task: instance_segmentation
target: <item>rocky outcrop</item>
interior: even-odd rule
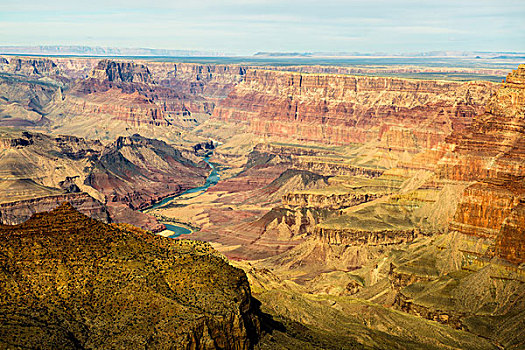
[[[380,139],[383,148],[406,150],[414,152],[435,147],[454,130],[462,130],[469,125],[474,116],[482,113],[486,102],[496,85],[491,83],[479,82],[457,83],[453,82],[410,80],[406,79],[317,74],[308,74],[248,69],[244,81],[236,86],[214,112],[213,117],[225,121],[246,123],[251,131],[259,134],[304,141],[312,141],[335,144],[361,143]]]
[[[207,244],[188,241],[178,241],[151,235],[130,226],[117,226],[107,225],[82,215],[67,203],[48,213],[37,214],[23,224],[16,226],[0,226],[0,264],[1,268],[0,285],[4,286],[0,298],[0,343],[2,347],[77,348],[135,348],[139,347],[185,349],[250,349],[259,335],[259,321],[246,276],[241,270],[233,267]]]
[[[360,246],[391,245],[411,242],[421,234],[418,229],[403,230],[362,230],[338,228],[317,227],[315,235],[318,239],[327,244],[334,245]]]
[[[149,84],[154,83],[152,76],[147,66],[130,62],[117,62],[105,59],[107,60],[101,60],[93,70],[91,77],[95,79],[104,80],[111,82],[131,82]]]
[[[306,170],[328,176],[345,175],[356,176],[360,176],[372,178],[377,177],[383,174],[384,170],[357,166],[340,162],[332,162],[321,159],[316,160],[300,159],[294,158],[291,162],[291,166],[296,169]]]
[[[212,152],[215,148],[215,143],[211,140],[208,141],[199,143],[192,146],[195,155],[200,156],[204,156],[212,154]]]
[[[282,201],[283,205],[294,207],[305,207],[326,208],[334,210],[340,209],[353,206],[370,201],[374,200],[385,195],[383,194],[371,194],[367,193],[363,194],[351,193],[338,194],[332,193],[311,193],[303,192],[299,193],[291,192],[283,196]]]

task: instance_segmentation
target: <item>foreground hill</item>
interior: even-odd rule
[[[231,266],[207,244],[187,241],[176,241],[148,234],[134,227],[108,225],[81,214],[68,204],[64,204],[53,211],[36,215],[21,225],[13,226],[0,226],[0,348],[41,348],[45,349],[90,348],[160,348],[188,349],[188,344],[192,344],[192,349],[248,349],[258,331],[258,322],[254,312],[247,278],[242,271]]]

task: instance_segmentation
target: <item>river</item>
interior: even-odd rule
[[[203,159],[211,168],[212,170],[205,181],[204,185],[197,187],[189,189],[181,193],[174,196],[167,197],[162,200],[141,211],[148,211],[156,209],[164,206],[182,195],[200,192],[205,192],[209,188],[217,184],[220,179],[220,175],[218,171],[214,165],[209,161],[210,155],[206,155]],[[163,223],[166,227],[166,229],[173,232],[173,234],[168,236],[168,237],[172,238],[180,236],[182,234],[189,234],[193,232],[191,230],[184,226],[173,223]]]

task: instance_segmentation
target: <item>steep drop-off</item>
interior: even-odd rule
[[[440,163],[438,174],[443,178],[462,181],[477,181],[465,190],[450,229],[468,235],[495,240],[496,246],[485,252],[489,257],[494,254],[516,263],[525,263],[525,251],[523,245],[510,243],[522,236],[525,226],[516,217],[520,211],[519,206],[525,195],[525,69],[525,65],[520,65],[518,69],[508,75],[506,81],[489,102],[485,114],[475,118],[471,126],[463,132],[456,132],[447,139],[447,153]]]
[[[335,144],[362,143],[379,140],[383,148],[407,150],[415,152],[435,147],[454,130],[462,130],[471,123],[472,117],[483,112],[484,105],[495,88],[495,84],[484,82],[457,83],[453,82],[413,80],[406,79],[318,74],[307,74],[251,69],[246,72],[245,79],[232,90],[230,94],[214,111],[213,117],[225,121],[248,123],[250,130],[258,134],[304,141],[314,141]]]

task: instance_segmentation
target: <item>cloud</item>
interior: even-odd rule
[[[210,50],[246,53],[277,50],[290,51],[341,51],[350,47],[354,51],[474,50],[496,50],[525,51],[525,2],[514,0],[462,0],[417,0],[325,0],[321,2],[312,0],[183,0],[158,1],[128,0],[102,0],[76,1],[54,0],[43,1],[31,0],[2,0],[0,4],[0,30],[3,44],[77,44]]]

